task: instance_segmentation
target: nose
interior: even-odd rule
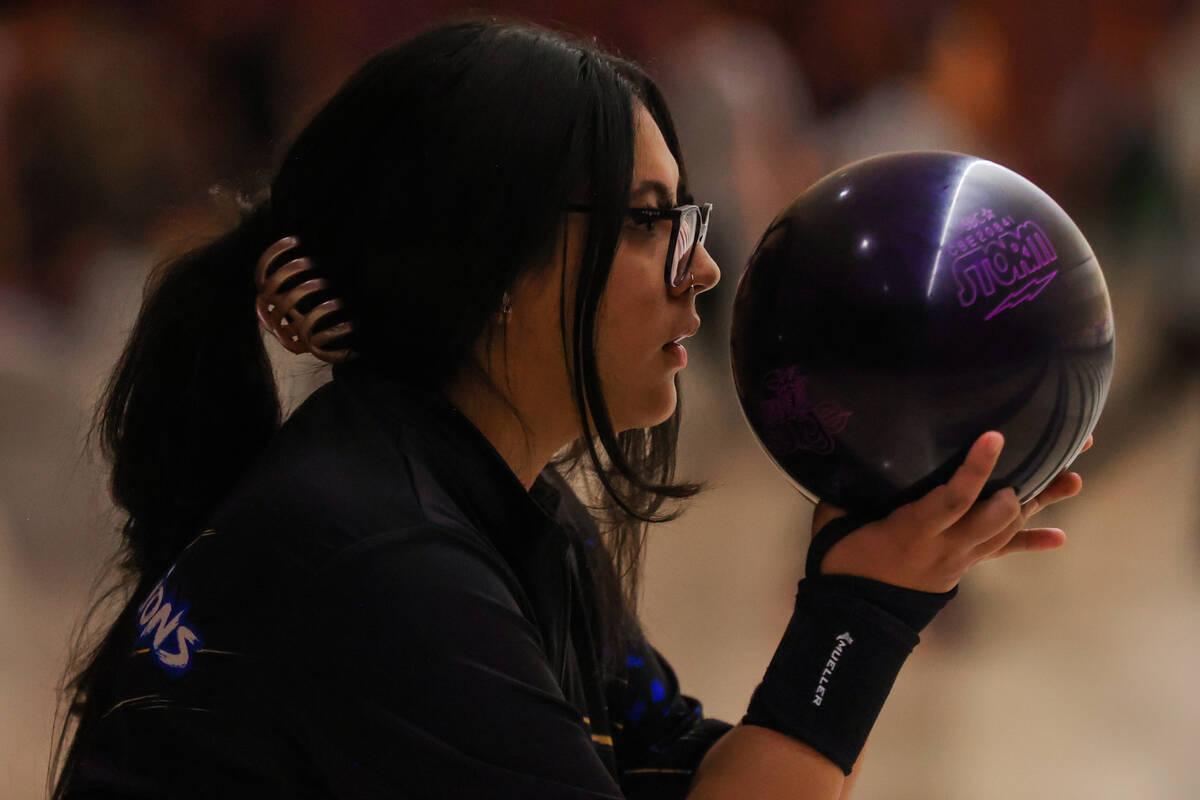
[[[693,289],[698,294],[713,288],[718,284],[721,276],[721,270],[703,245],[698,245],[690,267],[691,277],[682,281],[679,286],[671,291],[676,295],[682,295]]]

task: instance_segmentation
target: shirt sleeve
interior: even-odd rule
[[[611,680],[606,690],[614,733],[614,743],[622,790],[631,800],[685,797],[697,768],[710,747],[733,726],[728,722],[704,717],[701,702],[682,693],[676,675],[667,660],[642,637],[626,654],[623,673]]]
[[[565,699],[544,653],[537,630],[524,616],[496,555],[467,535],[434,527],[373,537],[341,555],[315,592],[311,618],[295,633],[297,655],[287,666],[291,713],[320,762],[315,765],[337,797],[591,798],[609,800],[623,796],[596,753],[578,710]]]

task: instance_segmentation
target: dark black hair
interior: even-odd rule
[[[620,654],[635,617],[638,576],[646,524],[675,518],[678,506],[663,512],[664,501],[693,496],[700,485],[673,483],[679,414],[652,428],[616,433],[602,393],[594,348],[596,319],[626,213],[634,165],[635,111],[639,102],[652,114],[681,169],[680,197],[688,196],[679,144],[665,103],[653,81],[637,65],[562,34],[527,24],[472,20],[441,26],[376,55],[358,70],[298,135],[264,198],[245,212],[239,225],[216,240],[158,268],[150,282],[138,320],[97,412],[95,431],[112,466],[112,497],[129,514],[123,529],[122,590],[130,592],[122,619],[202,528],[208,515],[244,474],[281,423],[280,401],[254,308],[253,266],[266,246],[292,234],[343,302],[355,325],[352,343],[361,363],[425,387],[441,389],[464,369],[474,369],[473,348],[520,274],[552,261],[566,206],[582,201],[593,207],[574,297],[561,297],[563,342],[584,434],[551,466],[599,487],[590,503],[606,535],[598,570],[603,636],[612,654]],[[66,684],[78,738],[101,711],[86,699],[98,694],[116,665],[114,626]],[[61,774],[68,777],[74,763],[69,752]]]

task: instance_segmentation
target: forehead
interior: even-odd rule
[[[632,186],[635,193],[652,193],[652,189],[644,184],[659,183],[666,187],[671,195],[666,200],[675,202],[679,178],[678,166],[657,124],[647,109],[642,104],[637,104],[635,115],[636,132],[635,145],[635,160]]]

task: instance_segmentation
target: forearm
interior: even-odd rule
[[[851,774],[844,779],[844,784],[838,800],[848,800],[860,774],[862,765],[869,740],[868,743],[864,745],[853,767]]]
[[[792,617],[762,681],[753,693],[744,722],[721,737],[710,749],[697,770],[688,797],[709,800],[728,797],[795,798],[802,800],[837,800],[852,788],[868,734],[905,659],[919,640],[919,632],[956,592],[932,593],[908,589],[850,575],[818,575],[801,580]]]
[[[847,780],[840,767],[808,746],[784,734],[757,725],[739,725],[720,738],[709,751],[699,766],[687,800],[718,800],[722,798],[787,798],[791,800],[837,800]]]

